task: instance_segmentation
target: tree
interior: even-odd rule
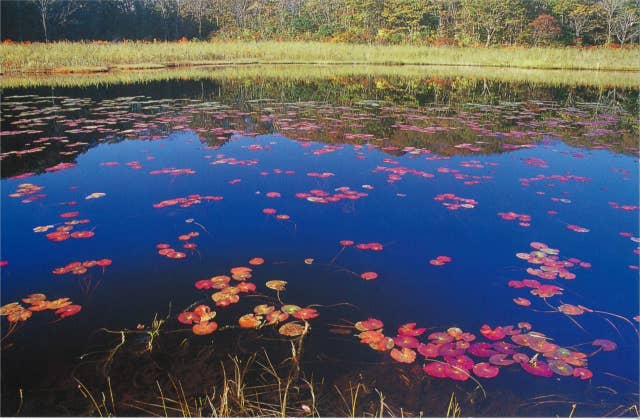
[[[421,0],[394,0],[396,1],[385,1],[382,12],[382,17],[385,22],[385,27],[393,29],[407,28],[410,35],[418,31],[422,20],[426,10],[424,2]]]
[[[620,44],[624,45],[626,41],[630,41],[639,34],[640,27],[639,22],[640,17],[638,11],[638,7],[632,3],[629,3],[622,8],[615,18],[613,26],[613,31]]]
[[[534,42],[534,46],[537,46],[541,40],[549,41],[557,37],[561,32],[561,28],[559,20],[553,16],[548,14],[541,14],[528,25],[530,31]]]
[[[597,13],[591,5],[580,4],[573,10],[569,14],[569,25],[574,31],[576,42],[581,43],[582,37],[583,34],[594,28],[594,15]]]
[[[607,29],[607,33],[606,44],[611,44],[612,36],[614,28],[614,23],[616,19],[618,13],[624,4],[624,0],[599,0],[598,5],[604,13],[606,19]]]
[[[213,10],[213,5],[211,0],[190,0],[185,4],[184,12],[187,16],[192,17],[197,21],[198,31],[198,38],[203,40],[202,34],[203,22],[212,14]]]
[[[73,14],[83,7],[83,2],[79,0],[31,0],[37,6],[43,31],[45,42],[49,42],[49,33],[48,29],[50,25],[54,25],[57,27],[62,27],[68,23]]]
[[[496,36],[501,32],[516,28],[523,15],[523,3],[518,0],[485,0],[481,1],[475,0],[465,0],[464,6],[474,23],[479,29],[484,36],[485,42],[485,46],[489,46]]]

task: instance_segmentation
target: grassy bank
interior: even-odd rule
[[[10,44],[0,46],[3,73],[72,72],[104,72],[116,69],[160,68],[209,64],[262,63],[355,64],[408,64],[431,65],[482,66],[537,69],[598,70],[640,70],[640,56],[637,49],[575,48],[475,48],[403,46],[358,45],[310,42],[198,42],[176,43],[145,43],[137,42],[101,44],[93,43]]]
[[[403,77],[417,80],[430,77],[451,78],[466,78],[510,82],[525,82],[536,85],[565,86],[584,86],[632,88],[636,87],[639,73],[635,72],[572,70],[544,70],[511,68],[498,71],[494,68],[462,66],[419,66],[415,65],[395,66],[373,65],[273,65],[216,66],[167,69],[154,69],[134,71],[114,71],[106,73],[47,75],[10,75],[0,78],[0,88],[69,87],[107,86],[117,84],[142,83],[183,79],[198,80],[210,79],[227,80],[241,79],[310,80],[331,79],[337,77],[359,76],[382,77]]]

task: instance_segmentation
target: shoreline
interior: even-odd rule
[[[410,63],[392,62],[383,63],[357,62],[314,62],[292,61],[249,61],[247,62],[214,62],[192,63],[188,62],[166,63],[136,63],[128,65],[116,65],[101,67],[66,67],[28,71],[0,71],[1,76],[41,76],[72,74],[114,74],[122,72],[149,70],[167,70],[185,68],[205,68],[241,66],[253,66],[257,65],[264,66],[276,65],[309,66],[361,66],[412,67],[456,67],[479,68],[525,70],[586,72],[611,73],[621,72],[626,73],[640,73],[640,69],[618,68],[607,68],[603,69],[578,67],[574,68],[568,67],[539,67],[533,66],[529,67],[513,66],[465,64],[450,64],[423,62]]]
[[[495,67],[471,66],[449,66],[443,65],[429,66],[404,64],[395,66],[374,64],[358,65],[310,64],[255,64],[247,62],[240,64],[204,64],[170,67],[140,67],[114,68],[106,71],[53,73],[15,74],[5,74],[0,80],[0,89],[47,87],[72,87],[103,86],[188,78],[197,80],[216,79],[226,80],[244,78],[310,80],[317,80],[335,77],[429,78],[431,77],[480,79],[505,82],[526,82],[534,84],[562,86],[586,86],[636,88],[640,71],[605,71],[583,70],[506,68],[497,72]]]

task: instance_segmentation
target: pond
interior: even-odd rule
[[[638,400],[638,241],[638,88],[503,80],[456,75],[344,74],[314,76],[261,75],[259,70],[245,77],[198,76],[103,86],[5,88],[2,93],[2,415],[239,416],[636,416]]]

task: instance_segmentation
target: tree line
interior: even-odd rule
[[[299,40],[393,44],[452,45],[626,45],[640,42],[640,0],[1,0],[1,36],[3,40],[23,41],[86,40],[116,41],[127,40],[167,41],[192,39]]]

